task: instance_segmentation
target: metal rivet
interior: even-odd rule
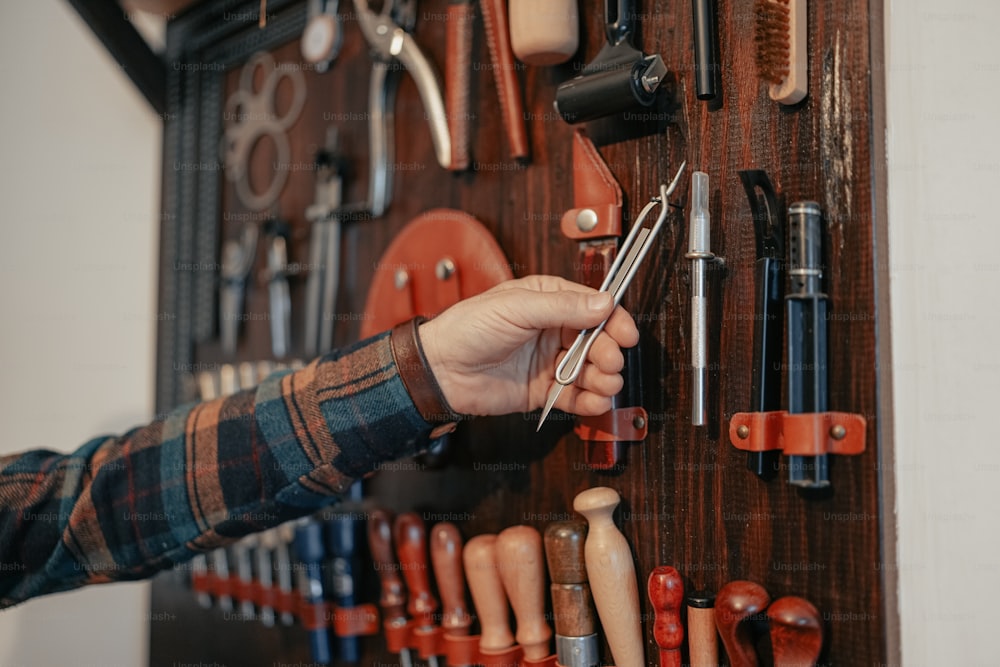
[[[736,431],[737,436],[741,439],[745,439],[748,438],[750,431],[749,427],[745,425],[739,425]]]
[[[409,281],[409,275],[405,269],[399,269],[395,272],[394,281],[396,290],[401,290],[405,288]]]
[[[846,428],[843,425],[837,424],[832,426],[830,430],[830,436],[835,440],[841,440],[845,438],[847,434]]]
[[[598,217],[595,211],[591,209],[583,209],[577,214],[576,221],[578,229],[584,232],[592,231],[598,225]]]
[[[632,424],[635,429],[639,430],[643,429],[646,425],[645,419],[641,416],[638,415],[633,418]]]
[[[456,272],[456,266],[453,260],[449,257],[445,257],[438,262],[435,269],[437,278],[442,281],[447,280]]]

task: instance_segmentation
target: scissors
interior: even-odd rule
[[[647,254],[666,219],[669,209],[668,198],[674,191],[686,166],[686,160],[680,166],[669,186],[661,183],[659,196],[654,197],[646,204],[625,240],[599,291],[611,293],[615,306],[619,305],[624,294]],[[595,327],[581,331],[556,369],[554,381],[550,389],[536,432],[540,429],[563,389],[579,378],[592,345],[607,324],[607,318]],[[662,206],[659,215],[652,227],[643,226],[646,218],[657,205]]]

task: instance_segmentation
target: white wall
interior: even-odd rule
[[[895,433],[903,664],[908,665],[996,665],[996,597],[1000,590],[1000,490],[1000,448],[994,424],[1000,408],[1000,311],[1000,219],[996,198],[1000,190],[1000,55],[997,50],[1000,4],[993,0],[965,0],[957,4],[925,0],[890,0],[887,38],[890,255],[895,401]]]
[[[0,283],[0,453],[40,447],[69,451],[96,434],[119,433],[150,418],[153,412],[153,380],[156,244],[162,126],[159,119],[65,0],[0,3]],[[0,614],[0,665],[138,666],[147,663],[148,584],[123,584],[97,587],[39,599]]]

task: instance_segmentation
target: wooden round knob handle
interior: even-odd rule
[[[716,624],[732,667],[757,667],[758,663],[753,640],[748,626],[744,621],[751,617],[764,611],[770,602],[770,597],[764,588],[758,584],[748,581],[732,581],[723,586],[716,597],[715,610]]]
[[[549,575],[553,584],[579,584],[587,582],[587,575],[584,552],[587,532],[587,523],[580,521],[561,521],[550,524],[545,530],[544,543]]]
[[[585,561],[594,602],[609,646],[617,667],[645,667],[645,660],[639,606],[638,586],[633,558],[628,543],[613,522],[612,515],[621,498],[615,490],[605,487],[596,487],[582,492],[574,498],[573,508],[587,519],[589,527],[585,545]]]
[[[576,0],[546,0],[542,3],[535,0],[511,0],[509,7],[510,41],[512,50],[517,58],[524,63],[537,66],[554,65],[568,61],[576,51],[579,44],[579,19]]]
[[[813,667],[818,660],[823,641],[822,626],[819,612],[810,602],[800,597],[788,596],[780,598],[771,604],[767,611],[770,622],[770,633],[775,667]]]
[[[552,632],[545,619],[545,567],[541,535],[534,527],[520,525],[507,528],[497,536],[495,547],[498,571],[516,618],[516,639],[524,651],[525,658],[532,660],[542,660],[550,654],[549,646]]]
[[[443,522],[435,525],[431,531],[430,544],[431,561],[441,600],[442,610],[441,626],[448,635],[466,635],[471,624],[471,618],[467,610],[465,594],[465,584],[462,561],[462,540],[458,529],[453,523]]]
[[[392,540],[391,515],[383,510],[376,509],[370,513],[367,526],[367,535],[370,549],[381,586],[380,606],[383,611],[383,617],[386,622],[391,622],[405,618],[405,592],[394,554]]]
[[[653,636],[660,649],[660,667],[681,667],[681,650],[684,634],[680,613],[684,598],[683,583],[680,574],[672,566],[658,566],[651,573],[648,580],[647,592],[654,611],[654,621]]]
[[[421,627],[434,626],[433,616],[438,606],[431,593],[428,575],[426,533],[424,523],[421,517],[415,513],[410,512],[399,515],[394,523],[394,535],[398,559],[409,591],[407,610],[412,618],[416,620]]]
[[[718,635],[716,627],[714,605],[714,596],[704,592],[696,592],[689,596],[687,602],[687,621],[689,653],[692,667],[718,667],[719,663],[718,654]]]
[[[472,538],[467,542],[463,551],[463,561],[470,594],[479,619],[481,635],[479,648],[483,651],[499,651],[510,647],[514,642],[514,637],[509,628],[509,609],[506,595],[497,569],[496,554],[496,535],[481,535]]]

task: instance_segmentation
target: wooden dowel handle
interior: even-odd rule
[[[431,561],[441,600],[442,612],[441,626],[448,635],[467,635],[471,620],[466,603],[465,584],[462,560],[462,540],[458,529],[453,523],[443,522],[435,525],[431,531],[430,544]]]
[[[681,667],[681,648],[683,644],[684,633],[680,613],[684,601],[683,584],[680,574],[672,566],[657,566],[650,574],[647,584],[647,592],[654,611],[653,636],[660,650],[660,667]]]
[[[714,597],[704,592],[697,592],[688,597],[687,617],[688,641],[691,667],[718,667],[719,663],[718,650],[718,632],[716,626],[714,604]]]
[[[509,608],[505,592],[497,569],[496,554],[496,535],[487,535],[474,536],[467,542],[463,551],[463,560],[470,593],[480,623],[480,649],[484,651],[496,651],[508,648],[514,643],[514,637],[509,628]]]
[[[788,596],[780,598],[771,604],[767,611],[770,623],[770,633],[775,667],[813,667],[819,658],[823,640],[822,625],[818,610],[808,601],[800,597]]]
[[[523,525],[510,527],[498,534],[496,542],[496,554],[498,570],[516,619],[516,639],[524,651],[525,658],[532,660],[541,660],[550,654],[551,629],[545,619],[545,593],[546,589],[545,568],[541,535],[535,528]]]
[[[439,606],[431,593],[428,573],[426,531],[422,518],[414,512],[398,515],[394,527],[394,535],[400,567],[410,593],[407,609],[411,617],[423,627],[434,626],[434,613]]]

